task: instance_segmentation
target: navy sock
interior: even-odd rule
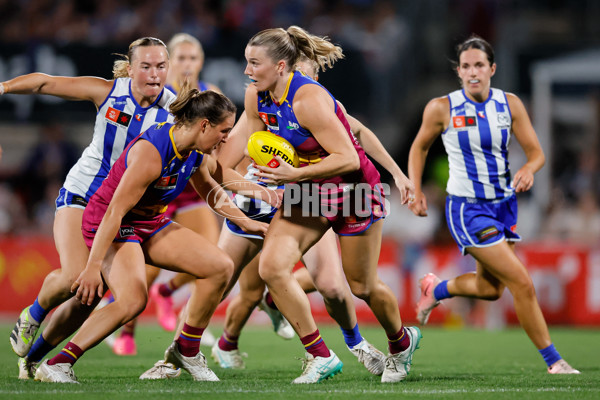
[[[47,311],[41,307],[39,303],[37,297],[36,299],[32,305],[29,309],[29,312],[32,318],[39,323],[41,323],[45,318],[48,313],[48,311]]]
[[[27,356],[31,361],[39,362],[39,361],[57,346],[52,345],[45,341],[45,340],[41,334],[34,343]]]
[[[353,329],[347,329],[341,328],[344,338],[346,345],[351,349],[362,341],[363,339],[360,333],[359,328],[357,323]]]
[[[434,295],[435,299],[439,301],[445,299],[453,297],[453,295],[449,294],[447,287],[448,280],[445,280],[441,282],[435,287],[433,295]]]
[[[548,366],[549,367],[557,361],[561,359],[562,358],[558,352],[555,348],[553,344],[552,344],[544,349],[538,350],[544,359],[544,360]]]

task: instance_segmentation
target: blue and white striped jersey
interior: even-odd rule
[[[467,98],[463,90],[454,91],[448,95],[450,106],[450,122],[447,129],[442,135],[442,140],[448,155],[450,175],[447,185],[447,191],[450,195],[490,200],[501,199],[512,194],[514,190],[510,187],[511,179],[508,158],[508,151],[512,122],[512,118],[507,99],[505,94],[502,90],[491,88],[489,98],[484,103],[476,103]]]
[[[173,117],[168,111],[168,107],[176,97],[171,91],[164,89],[153,104],[144,108],[137,103],[131,91],[131,78],[119,78],[114,81],[113,87],[103,104],[99,108],[96,119],[92,141],[89,146],[85,149],[77,163],[73,166],[68,174],[64,184],[66,190],[84,197],[86,201],[94,194],[108,174],[111,167],[128,144],[142,132],[159,122],[173,122]]]

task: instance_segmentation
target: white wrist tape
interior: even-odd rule
[[[5,89],[3,84],[1,82],[0,85],[0,95],[3,95],[5,93]]]

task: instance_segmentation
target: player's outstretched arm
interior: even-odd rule
[[[19,76],[13,79],[0,83],[0,94],[43,94],[57,96],[69,100],[92,101],[97,106],[101,105],[110,92],[113,82],[99,77],[69,77],[53,76],[41,73],[32,73],[25,75]]]

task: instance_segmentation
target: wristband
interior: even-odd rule
[[[3,84],[1,82],[0,85],[0,95],[3,95],[5,93],[5,89]]]

